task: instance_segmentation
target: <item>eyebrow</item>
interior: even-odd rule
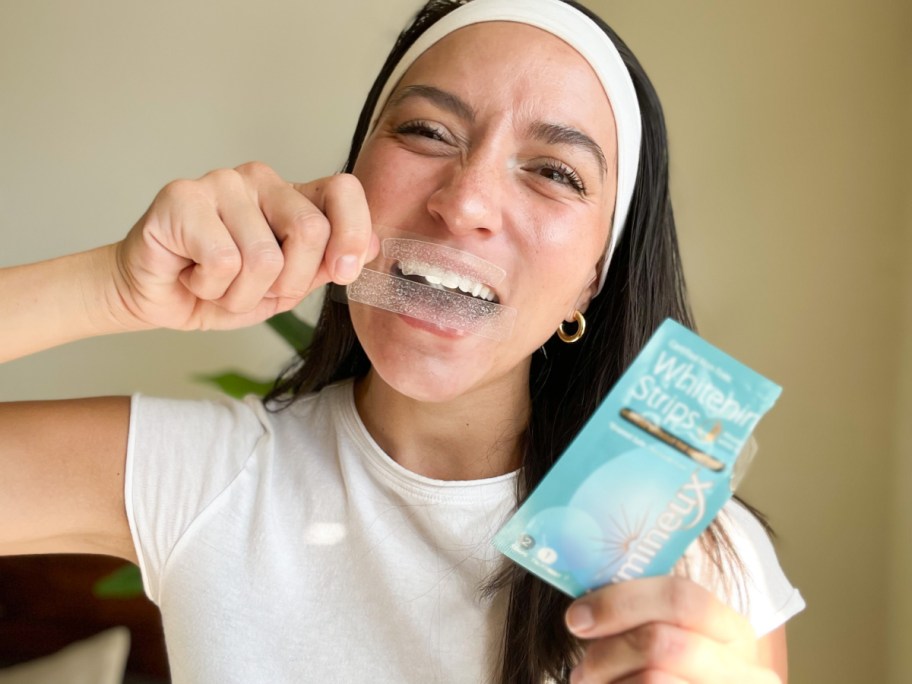
[[[475,118],[475,110],[456,95],[428,85],[413,85],[404,88],[391,99],[389,107],[394,107],[411,98],[418,97],[429,100],[434,104],[469,122],[473,122]]]
[[[607,171],[607,161],[601,148],[590,136],[575,128],[561,124],[539,122],[532,125],[531,130],[532,137],[554,145],[567,145],[582,148],[593,156],[599,167],[603,178]]]
[[[562,124],[542,122],[535,122],[530,129],[530,134],[534,138],[553,145],[567,145],[580,148],[591,154],[599,167],[602,177],[607,173],[608,166],[606,158],[601,148],[590,136],[576,128]],[[474,122],[476,116],[473,108],[458,96],[430,85],[412,85],[404,88],[391,98],[389,106],[394,107],[411,98],[424,98],[443,109],[469,122]]]

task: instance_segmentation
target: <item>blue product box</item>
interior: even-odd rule
[[[677,322],[665,320],[571,444],[516,513],[495,536],[494,543],[503,554],[574,598],[602,585],[640,577],[668,574],[690,544],[702,533],[733,493],[732,479],[740,468],[736,464],[758,422],[777,400],[782,388],[720,351]]]

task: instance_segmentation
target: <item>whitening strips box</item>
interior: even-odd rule
[[[759,420],[778,398],[781,388],[735,360],[674,321],[666,319],[545,478],[493,540],[499,551],[574,598],[605,584],[641,577],[668,574],[687,548],[711,522],[733,492],[732,480],[739,454],[745,449]]]

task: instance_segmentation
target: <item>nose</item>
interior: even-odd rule
[[[474,231],[499,232],[503,223],[504,202],[507,179],[507,162],[491,151],[485,152],[479,149],[452,162],[442,173],[439,186],[428,198],[427,207],[429,212],[455,234],[466,234]]]

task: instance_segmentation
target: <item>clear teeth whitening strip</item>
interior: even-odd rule
[[[494,543],[503,554],[574,598],[602,585],[634,578],[667,574],[731,496],[755,448],[751,433],[782,392],[780,387],[731,358],[676,322],[666,319],[577,436],[517,512],[495,536]]]
[[[347,286],[346,291],[349,300],[418,319],[426,322],[495,340],[504,340],[510,336],[516,317],[516,310],[463,292],[413,280],[371,268],[365,267],[357,280]],[[390,268],[392,263],[418,265],[419,269],[433,269],[435,273],[451,273],[486,286],[498,285],[506,275],[504,270],[471,254],[445,246],[419,240],[402,238],[386,238],[382,244],[383,255]]]
[[[386,238],[382,244],[383,256],[401,263],[409,261],[435,266],[444,270],[456,272],[463,276],[490,286],[496,286],[503,280],[506,274],[503,269],[472,254],[446,246],[410,238]]]

